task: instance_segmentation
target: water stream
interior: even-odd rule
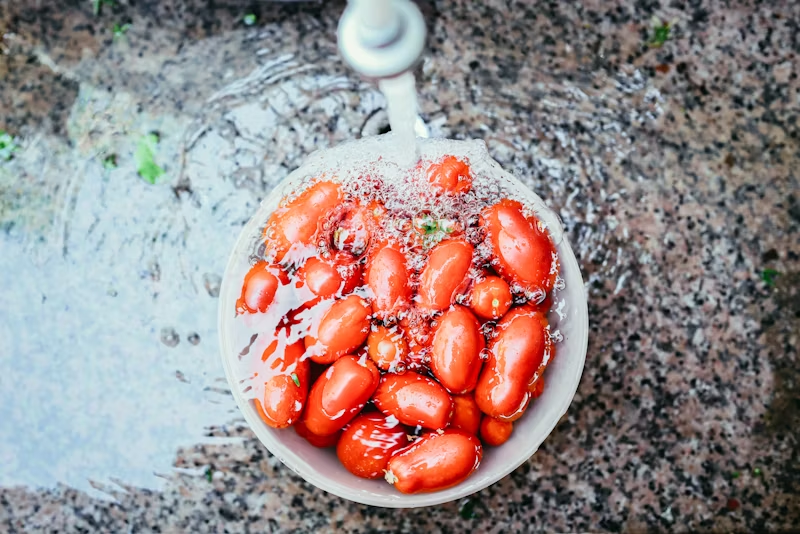
[[[409,164],[413,163],[416,159],[417,150],[415,144],[416,135],[415,126],[418,119],[418,106],[414,75],[409,71],[397,77],[381,80],[378,86],[386,98],[388,116],[391,129],[396,137],[399,146],[408,153]]]

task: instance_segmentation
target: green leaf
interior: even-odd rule
[[[768,268],[763,270],[761,274],[761,278],[764,283],[770,287],[774,287],[775,283],[775,278],[781,274],[775,269]]]
[[[13,157],[13,153],[17,151],[19,147],[13,136],[3,130],[0,130],[0,161],[10,161]]]
[[[104,158],[102,163],[105,170],[112,170],[118,168],[117,159],[117,154],[110,154]]]
[[[126,32],[130,29],[131,25],[130,23],[126,23],[121,25],[115,23],[112,29],[113,37],[115,40],[124,36]]]
[[[731,478],[736,479],[740,476],[740,473],[738,471],[734,471],[731,475]]]
[[[210,482],[212,481],[213,474],[213,470],[210,466],[208,467],[207,468],[205,474],[207,481]]]
[[[297,387],[300,387],[300,382],[298,377],[296,373],[291,373],[291,377],[293,381]]]
[[[655,26],[653,34],[648,44],[653,47],[661,47],[670,37],[671,28],[669,23],[665,23]]]
[[[425,235],[429,235],[434,233],[438,231],[439,227],[438,222],[432,218],[426,217],[422,223],[422,229]]]
[[[139,140],[134,156],[138,172],[141,177],[150,184],[154,184],[158,178],[166,173],[155,161],[155,153],[159,138],[158,134],[150,133]]]
[[[249,13],[250,14],[246,14],[243,18],[243,21],[245,25],[250,26],[254,25],[257,21],[257,18],[255,14]]]
[[[759,468],[757,467],[753,469],[753,475],[757,477],[762,475],[762,470]]]

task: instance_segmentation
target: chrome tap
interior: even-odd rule
[[[351,67],[365,77],[371,79],[381,79],[395,77],[412,69],[420,58],[424,50],[426,37],[426,25],[421,13],[417,6],[409,0],[350,0],[340,20],[338,28],[338,47],[343,58]]]

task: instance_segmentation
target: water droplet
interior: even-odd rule
[[[220,291],[221,282],[221,278],[219,275],[211,273],[205,273],[203,276],[203,283],[206,290],[209,295],[213,298],[218,298]]]
[[[559,276],[557,276],[554,283],[554,289],[558,291],[562,291],[566,288],[566,284],[564,279]]]
[[[178,345],[180,339],[178,334],[174,328],[166,327],[162,328],[160,336],[162,343],[169,347],[174,347]]]

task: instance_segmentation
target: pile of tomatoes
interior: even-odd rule
[[[272,340],[251,372],[258,386],[253,405],[265,423],[274,428],[290,427],[317,447],[334,447],[343,466],[357,477],[385,479],[403,493],[435,491],[461,483],[480,465],[484,446],[499,446],[509,439],[515,422],[544,387],[542,374],[553,353],[546,311],[559,267],[555,249],[545,229],[514,200],[498,199],[481,207],[475,216],[433,221],[388,209],[378,196],[356,195],[334,180],[318,180],[297,196],[286,199],[265,224],[263,254],[246,275],[236,308],[237,316],[264,315],[275,318],[269,332],[258,332]],[[434,203],[445,198],[451,207],[474,196],[472,171],[466,162],[450,156],[418,168]]]

